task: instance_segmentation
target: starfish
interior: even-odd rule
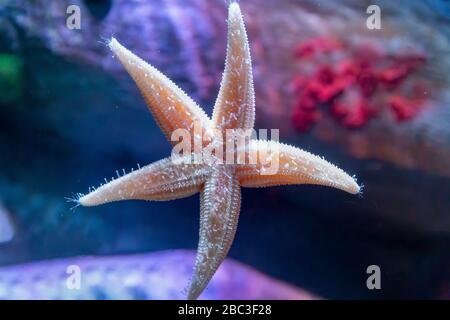
[[[200,225],[198,249],[192,278],[188,286],[187,299],[196,299],[201,294],[228,253],[235,235],[240,211],[241,187],[261,187],[298,184],[315,184],[337,188],[353,194],[359,193],[360,188],[353,177],[323,159],[298,148],[270,140],[259,140],[252,138],[245,144],[247,157],[254,151],[260,156],[252,163],[232,164],[206,160],[201,162],[178,162],[169,157],[148,165],[105,184],[85,195],[80,195],[77,201],[79,205],[93,206],[115,201],[133,199],[158,201],[180,199],[200,192]],[[128,50],[112,37],[109,46],[136,83],[158,125],[172,145],[176,145],[171,136],[175,130],[182,129],[196,137],[195,129],[199,127],[205,138],[201,142],[202,147],[222,145],[221,135],[230,129],[254,129],[255,103],[250,49],[242,15],[238,3],[232,2],[228,9],[228,27],[226,61],[219,92],[211,118],[184,92],[154,67],[148,64]],[[270,150],[277,150],[278,170],[268,175],[266,163],[272,162],[275,153]],[[199,151],[194,149],[193,154]]]

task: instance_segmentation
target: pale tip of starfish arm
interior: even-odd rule
[[[131,62],[123,59],[127,58],[131,54],[128,49],[127,49],[121,44],[119,42],[116,38],[112,37],[108,43],[108,46],[110,49],[119,59],[123,64],[125,60],[126,61],[129,63]],[[130,59],[129,57],[128,60]]]
[[[131,178],[136,178],[136,172],[140,172],[135,170],[135,172],[114,180],[108,182],[86,194],[79,194],[78,200],[78,204],[85,207],[97,206],[111,202],[135,199],[133,196],[137,192],[135,187],[133,184],[133,179]]]
[[[108,47],[113,51],[117,51],[114,49],[117,49],[120,45],[120,44],[113,36],[108,43]]]
[[[86,207],[96,206],[110,202],[115,201],[121,200],[118,194],[117,195],[117,190],[112,186],[116,183],[112,182],[102,186],[97,189],[90,192],[86,194],[80,194],[77,201],[79,205]]]
[[[243,18],[239,4],[234,1],[230,3],[228,10],[228,21],[229,25],[233,25],[237,27],[242,27],[243,29]]]
[[[113,36],[108,43],[108,46],[112,52],[116,55],[123,64],[127,62],[130,63],[131,59],[130,61],[129,55],[132,54],[117,40]]]
[[[95,200],[91,193],[86,195],[79,193],[76,194],[70,197],[65,197],[66,201],[75,204],[69,209],[73,210],[80,206],[86,206],[84,207],[95,206],[103,203],[100,202]]]
[[[361,194],[362,192],[362,187],[358,185],[358,184],[355,178],[347,175],[347,181],[346,181],[341,185],[343,186],[342,190],[352,194]]]
[[[82,206],[88,207],[91,206],[95,206],[95,200],[94,202],[91,194],[81,196],[78,200],[78,203]]]
[[[323,159],[322,158],[320,162],[322,166],[321,170],[317,171],[322,173],[319,175],[312,175],[313,179],[317,179],[318,184],[330,186],[352,194],[362,194],[362,187],[358,184],[355,176],[351,176],[343,170],[330,163]]]
[[[310,176],[311,180],[309,183],[314,184],[331,187],[347,192],[351,194],[357,194],[362,195],[362,187],[357,183],[356,178],[351,176],[342,170],[338,168],[331,164],[329,164],[332,170],[327,170],[324,177],[313,175]]]
[[[230,17],[232,15],[241,15],[241,13],[239,5],[236,1],[230,1],[229,10]]]

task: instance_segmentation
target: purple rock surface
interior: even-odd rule
[[[185,299],[185,290],[192,272],[195,255],[195,251],[175,250],[147,254],[101,257],[79,257],[44,261],[4,267],[0,267],[0,299]],[[313,295],[265,275],[252,268],[228,258],[222,265],[203,294],[199,299],[317,299]],[[79,282],[73,279],[79,275]]]

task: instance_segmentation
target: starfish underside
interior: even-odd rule
[[[253,139],[248,142],[245,149],[246,157],[255,152],[260,156],[251,164],[225,164],[207,160],[200,163],[176,162],[168,157],[118,178],[79,198],[79,204],[86,206],[93,206],[115,201],[132,199],[162,201],[183,198],[200,192],[200,224],[199,241],[193,276],[188,287],[188,299],[195,299],[200,295],[228,253],[235,235],[240,209],[241,196],[240,187],[260,187],[297,184],[315,184],[337,188],[355,194],[361,189],[353,178],[340,169],[320,158],[300,149],[273,141],[257,140]],[[238,4],[233,3],[229,6],[228,19],[228,42],[225,67],[220,89],[211,118],[185,93],[163,74],[128,50],[113,38],[108,44],[138,86],[155,120],[169,141],[175,144],[171,139],[172,132],[177,129],[185,129],[194,136],[194,127],[198,124],[204,137],[202,141],[204,146],[217,143],[219,134],[228,129],[252,129],[254,125],[255,111],[254,92],[250,51],[243,19]],[[265,174],[266,166],[274,155],[273,150],[277,150],[278,170],[273,174]]]

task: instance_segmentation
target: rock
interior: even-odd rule
[[[0,299],[185,299],[184,289],[187,285],[193,269],[193,263],[195,259],[195,252],[191,251],[176,250],[134,255],[102,257],[81,257],[37,262],[14,266],[0,267]],[[241,263],[227,259],[222,265],[201,297],[203,299],[318,299],[314,295],[269,277]],[[75,278],[78,271],[80,275],[79,287]]]

